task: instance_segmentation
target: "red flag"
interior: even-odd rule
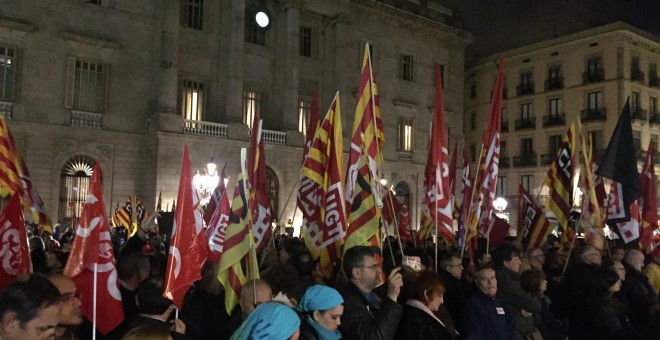
[[[460,214],[458,226],[458,235],[459,239],[458,241],[459,249],[464,249],[465,245],[465,235],[466,237],[465,223],[467,220],[469,211],[470,201],[472,193],[472,185],[470,177],[470,166],[469,155],[464,147],[463,157],[462,186],[461,192],[462,194],[460,205]],[[476,246],[476,241],[472,248],[471,252],[475,250]]]
[[[268,191],[268,185],[264,149],[264,143],[262,137],[262,120],[260,120],[258,114],[255,114],[250,144],[248,160],[248,173],[250,189],[248,205],[252,213],[251,225],[257,250],[260,250],[268,241],[272,233],[272,227],[273,214],[271,209]]]
[[[0,290],[17,276],[31,272],[30,254],[29,250],[23,214],[23,210],[21,206],[19,194],[14,194],[0,216],[0,260],[3,264],[0,268]]]
[[[483,135],[481,152],[473,186],[473,191],[470,205],[469,216],[467,221],[466,242],[470,244],[470,240],[477,237],[477,229],[480,225],[482,229],[490,225],[490,219],[493,212],[493,203],[495,196],[498,171],[500,144],[501,117],[503,78],[503,60],[501,60],[495,85],[492,97],[488,120]]]
[[[210,220],[210,224],[205,233],[209,244],[209,255],[208,260],[212,262],[219,262],[224,248],[224,242],[227,228],[229,224],[229,216],[231,211],[228,196],[226,190],[222,194],[218,206]]]
[[[203,218],[207,226],[210,226],[210,222],[219,202],[222,195],[225,191],[225,185],[224,181],[225,179],[225,174],[226,162],[222,170],[220,175],[218,184],[214,190],[204,213]]]
[[[401,207],[401,211],[398,225],[401,242],[405,244],[412,239],[410,228],[410,222],[409,209],[407,204],[403,203]]]
[[[641,229],[639,243],[642,249],[648,249],[652,244],[653,231],[658,227],[657,200],[656,189],[656,177],[654,167],[654,161],[653,157],[655,152],[652,141],[650,141],[648,146],[646,158],[640,178],[641,197],[640,197],[642,213],[641,214]]]
[[[208,257],[208,247],[206,237],[203,231],[203,225],[198,194],[192,183],[192,175],[187,146],[184,146],[182,167],[171,239],[167,263],[163,296],[173,301],[178,308],[182,307],[184,296],[192,284],[201,278],[201,270]]]
[[[94,166],[93,173],[83,207],[80,222],[76,229],[76,233],[64,271],[64,275],[72,278],[81,294],[81,312],[89,320],[93,322],[96,315],[96,329],[104,335],[119,325],[124,318],[122,301],[117,281],[117,274],[108,223],[101,186],[100,163],[98,160]],[[94,311],[94,270],[97,274],[97,282],[96,311]]]
[[[507,221],[495,215],[493,215],[490,222],[489,235],[489,242],[491,246],[496,247],[502,243],[506,237],[510,228],[510,226]]]
[[[383,199],[382,217],[388,224],[392,224],[394,219],[397,215],[400,209],[400,204],[396,196],[396,193],[392,190],[388,190]]]
[[[442,85],[439,66],[436,65],[435,73],[436,85],[436,93],[430,143],[425,173],[426,191],[425,203],[430,211],[430,217],[438,230],[442,232],[450,243],[454,241],[453,231],[452,206],[450,189],[450,180],[449,161],[446,130],[445,114],[442,97]]]
[[[545,241],[552,230],[550,224],[542,210],[530,196],[521,183],[519,187],[519,197],[518,238],[521,244],[523,250],[528,251],[527,250],[540,247]]]

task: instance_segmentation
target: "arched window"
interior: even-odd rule
[[[267,172],[268,188],[268,192],[271,208],[273,219],[274,222],[278,219],[279,209],[279,181],[276,173],[270,167],[266,167]]]
[[[87,156],[80,155],[73,157],[66,162],[61,171],[59,201],[59,220],[65,225],[71,225],[79,219],[82,212],[82,207],[87,194],[95,160]]]

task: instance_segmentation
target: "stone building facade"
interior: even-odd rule
[[[543,184],[564,134],[572,122],[580,118],[585,133],[592,138],[594,159],[600,157],[606,148],[619,116],[628,97],[631,101],[635,147],[640,171],[650,141],[658,151],[660,130],[660,79],[658,73],[660,58],[660,38],[621,22],[618,22],[506,51],[483,59],[466,70],[465,141],[466,147],[471,155],[478,154],[483,130],[491,99],[492,87],[497,74],[497,60],[504,58],[505,74],[499,175],[496,195],[508,200],[507,212],[513,226],[517,226],[518,186],[522,183],[532,197],[536,197],[543,207],[548,196],[548,189]],[[580,195],[578,190],[574,209],[579,210]],[[660,163],[660,157],[656,154],[656,164]]]
[[[230,190],[239,167],[239,148],[248,144],[249,119],[257,110],[264,121],[266,157],[272,198],[281,222],[291,219],[299,225],[300,214],[295,218],[295,193],[288,199],[298,180],[304,138],[302,124],[310,107],[312,92],[317,91],[322,116],[336,91],[340,91],[345,141],[344,151],[348,149],[364,43],[372,44],[373,69],[378,84],[386,138],[384,176],[411,205],[412,218],[417,224],[422,193],[423,167],[434,96],[433,68],[438,63],[444,68],[445,99],[450,140],[462,143],[463,119],[464,49],[473,37],[455,26],[451,10],[430,1],[320,0],[147,0],[141,1],[119,0],[4,0],[0,12],[0,111],[7,120],[52,220],[67,223],[79,213],[81,188],[95,159],[101,162],[104,195],[108,212],[135,193],[150,212],[162,191],[163,207],[170,206],[177,194],[183,145],[188,145],[193,171],[200,170],[212,159],[220,168],[226,161]],[[254,24],[253,15],[261,9],[270,15],[270,24],[265,30]]]

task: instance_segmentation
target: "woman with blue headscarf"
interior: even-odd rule
[[[282,340],[286,339],[295,340],[299,340],[299,333],[300,319],[294,310],[283,304],[271,302],[260,305],[254,310],[231,337],[230,340],[250,340],[254,339],[267,340]]]
[[[344,310],[344,301],[341,295],[335,289],[321,285],[315,285],[308,288],[299,302],[296,308],[304,314],[301,326],[300,340],[334,340],[341,339],[341,334],[337,328],[341,323],[340,319]]]

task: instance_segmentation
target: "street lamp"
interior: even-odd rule
[[[508,204],[507,200],[502,197],[497,197],[493,202],[493,206],[494,208],[497,212],[498,217],[503,218],[505,218],[503,213],[506,209]]]
[[[213,158],[202,171],[202,175],[198,170],[193,177],[193,184],[197,190],[200,197],[200,204],[203,205],[208,204],[213,191],[218,184],[220,179],[217,172],[217,165],[213,162]]]

